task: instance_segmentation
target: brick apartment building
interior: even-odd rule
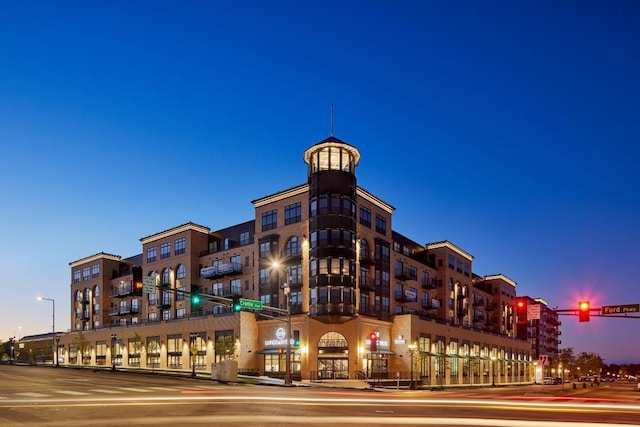
[[[481,276],[473,272],[473,256],[451,242],[418,243],[392,230],[393,207],[357,184],[355,171],[361,157],[358,149],[332,136],[306,149],[303,158],[308,167],[307,182],[252,201],[256,218],[216,231],[191,222],[141,238],[141,254],[127,258],[102,252],[71,262],[71,332],[58,335],[58,360],[63,364],[79,363],[153,368],[209,370],[212,363],[236,359],[240,372],[281,377],[285,376],[288,347],[293,378],[309,380],[325,378],[395,378],[398,372],[406,378],[414,360],[415,377],[430,385],[514,383],[531,381],[532,344],[517,338],[514,310],[516,283],[502,274]],[[228,303],[235,297],[261,302],[264,310],[235,312]],[[76,338],[81,331],[89,345],[79,351]],[[290,310],[292,336],[288,336],[285,310]],[[190,297],[200,295],[199,304]]]

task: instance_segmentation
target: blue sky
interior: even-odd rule
[[[307,172],[301,156],[306,148],[330,135],[330,104],[334,103],[334,135],[360,149],[362,157],[357,173],[359,185],[396,207],[392,227],[420,244],[447,239],[474,255],[474,271],[481,275],[501,273],[516,281],[518,294],[544,298],[552,307],[571,308],[587,298],[593,306],[640,303],[640,289],[633,265],[638,261],[640,160],[640,5],[634,1],[376,1],[164,2],[4,1],[0,6],[0,198],[0,262],[5,272],[4,296],[0,301],[0,339],[51,330],[51,306],[36,300],[37,294],[56,299],[56,329],[69,329],[69,262],[103,251],[126,257],[141,253],[140,238],[191,221],[218,230],[253,218],[251,200],[305,182]],[[593,318],[588,324],[563,316],[561,347],[600,354],[607,363],[639,361],[638,319]]]

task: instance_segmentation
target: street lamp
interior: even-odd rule
[[[40,301],[46,300],[52,302],[52,357],[55,358],[55,366],[52,359],[52,366],[58,367],[59,365],[56,348],[55,339],[56,336],[55,331],[55,300],[53,299],[42,297],[40,296],[36,298]]]
[[[196,337],[197,339],[197,334],[195,333],[190,333],[190,339],[191,343],[190,348],[191,358],[192,368],[192,372],[191,376],[194,378],[196,377],[195,366],[197,351],[195,347]]]
[[[495,356],[491,356],[490,358],[492,363],[492,386],[495,386],[495,363],[497,359]]]
[[[415,389],[413,378],[414,378],[414,363],[413,358],[416,351],[417,346],[414,344],[409,344],[408,349],[409,349],[410,359],[410,389]]]
[[[273,262],[272,267],[277,269],[281,267],[284,271],[286,280],[281,287],[283,290],[285,298],[287,317],[287,328],[286,351],[285,359],[286,369],[284,383],[288,386],[292,385],[291,364],[291,341],[292,337],[291,324],[291,315],[290,292],[290,287],[288,273],[285,266],[277,262]]]
[[[115,343],[117,336],[117,334],[113,333],[111,335],[111,353],[112,367],[112,371],[115,371],[116,369],[115,356]]]

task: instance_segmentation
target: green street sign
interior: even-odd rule
[[[602,306],[602,315],[614,315],[632,313],[636,313],[640,312],[640,304],[628,304],[626,305],[606,306]]]
[[[143,276],[143,288],[142,290],[144,294],[148,294],[155,293],[156,289],[155,280],[155,278],[147,276]]]
[[[242,297],[239,301],[241,307],[243,308],[260,310],[264,307],[263,306],[262,302],[254,300],[246,299],[242,299]]]

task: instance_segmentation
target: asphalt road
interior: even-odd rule
[[[571,385],[557,386],[496,387],[437,391],[389,390],[363,390],[332,388],[319,385],[308,387],[281,387],[238,384],[221,384],[208,380],[81,369],[31,367],[0,365],[0,426],[104,426],[187,425],[191,426],[232,425],[311,425],[315,426],[340,425],[434,425],[441,426],[602,427],[640,425],[640,395],[631,384],[606,383],[596,387],[572,389]]]

